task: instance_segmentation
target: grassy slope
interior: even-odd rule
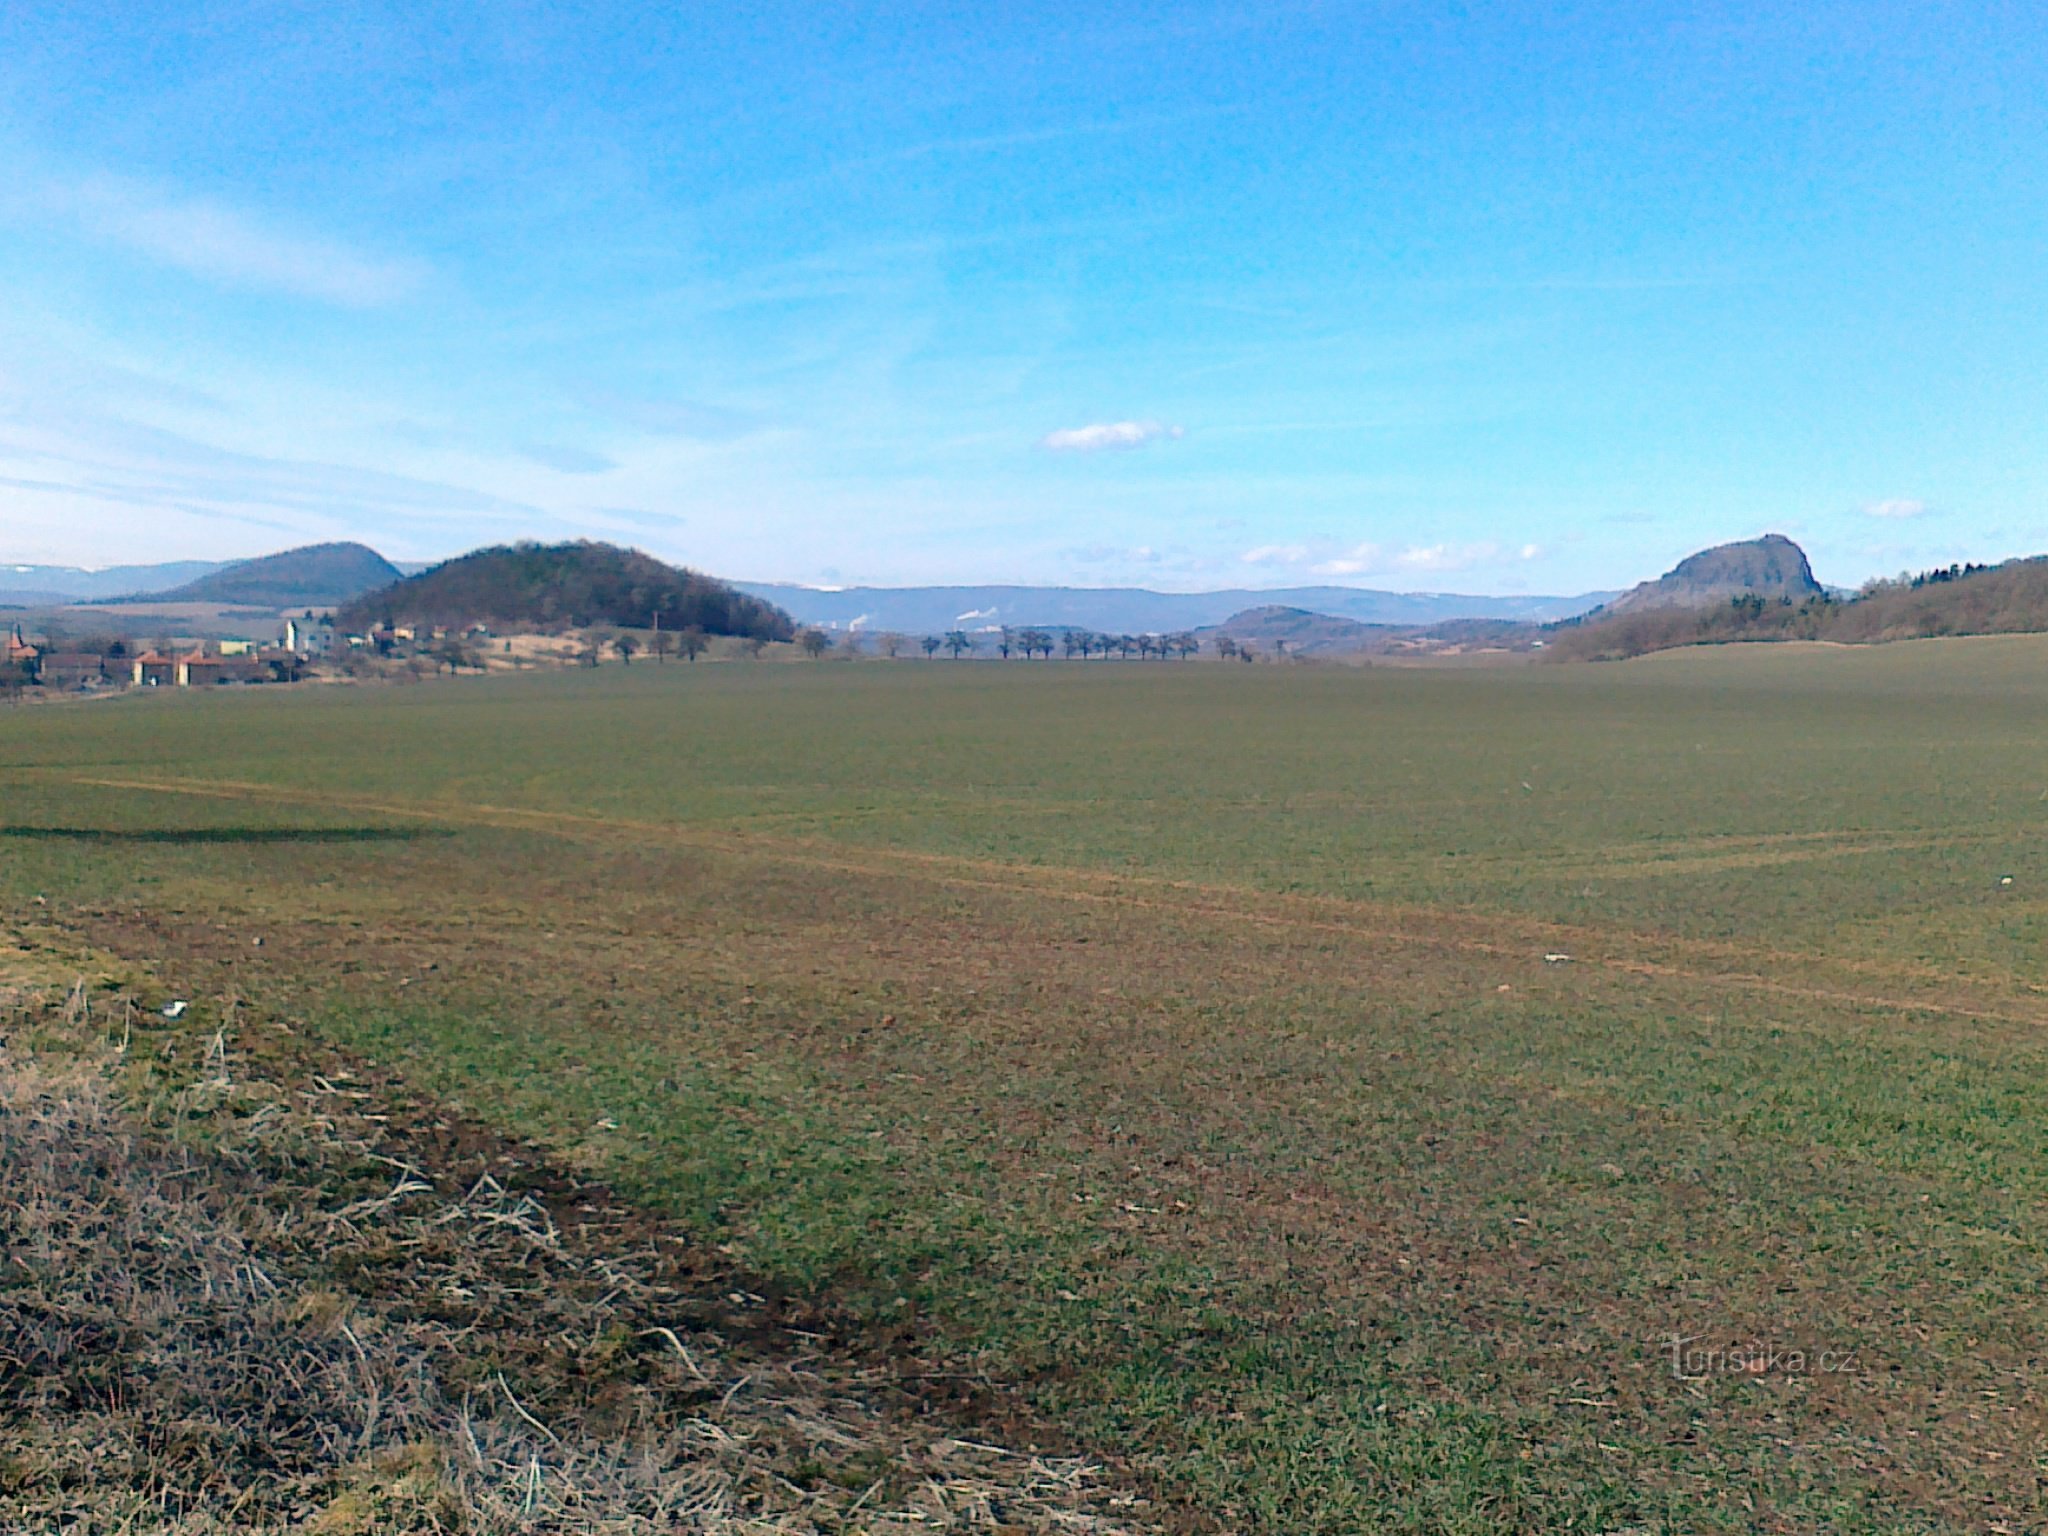
[[[6,887],[108,943],[274,1005],[676,1208],[766,1276],[836,1293],[886,1327],[948,1338],[963,1368],[1012,1384],[1082,1438],[1129,1448],[1198,1506],[1258,1529],[1965,1529],[2038,1511],[2043,1155],[2039,1100],[2048,646],[2024,639],[1815,654],[1730,651],[1586,671],[1399,675],[1156,667],[637,668],[400,690],[132,701],[5,717]],[[1855,1372],[1673,1381],[1660,1351],[1670,1333],[1856,1351]],[[157,794],[85,781],[180,781],[209,793]]]

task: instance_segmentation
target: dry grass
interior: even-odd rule
[[[0,1529],[56,1532],[575,1532],[1128,1531],[1132,1500],[1105,1492],[1088,1463],[1009,1452],[911,1415],[878,1369],[832,1358],[802,1338],[729,1337],[704,1319],[752,1299],[737,1293],[710,1307],[628,1242],[613,1253],[564,1232],[543,1204],[486,1173],[457,1185],[394,1137],[368,1090],[322,1076],[298,1087],[263,1079],[222,1033],[184,1067],[126,1048],[131,1001],[80,985],[63,998],[17,985],[0,998]]]

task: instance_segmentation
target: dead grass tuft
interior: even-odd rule
[[[181,1077],[121,1062],[125,1004],[18,988],[0,1000],[0,1529],[15,1531],[214,1533],[293,1529],[319,1533],[674,1532],[732,1533],[969,1530],[1127,1531],[1133,1501],[1106,1492],[1090,1464],[1022,1454],[942,1431],[891,1406],[879,1380],[854,1363],[727,1338],[635,1255],[579,1252],[540,1205],[487,1175],[460,1189],[393,1151],[362,1092],[325,1079],[292,1091],[234,1056],[225,1033],[196,1042]]]

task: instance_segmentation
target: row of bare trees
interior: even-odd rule
[[[928,660],[943,651],[955,660],[967,654],[994,654],[1004,659],[1050,659],[1057,651],[1067,659],[1187,659],[1204,653],[1204,641],[1192,632],[1140,635],[1096,633],[1086,629],[1005,628],[972,634],[959,628],[916,638],[893,632],[848,633],[838,644],[849,657],[872,651],[892,660],[909,651],[921,651]],[[643,651],[660,660],[673,653],[694,661],[708,649],[709,639],[700,628],[675,631],[658,630],[646,635],[617,629],[592,638],[581,655],[586,665],[596,665],[607,648],[628,664]],[[794,643],[809,659],[821,659],[835,647],[831,635],[813,626],[797,632]],[[1219,659],[1253,661],[1258,653],[1251,644],[1225,635],[1214,638],[1212,651]],[[743,653],[758,656],[762,648],[758,641],[742,642]]]
[[[884,632],[868,636],[877,652],[892,659],[914,645],[929,659],[943,650],[956,660],[964,654],[982,652],[981,640],[1000,658],[1050,658],[1057,649],[1068,660],[1098,658],[1187,659],[1202,653],[1205,642],[1192,632],[1135,635],[1098,633],[1078,628],[1054,633],[1043,628],[1004,628],[977,636],[957,629],[912,640],[899,634]],[[1254,660],[1257,651],[1248,643],[1222,635],[1214,641],[1214,653],[1221,659]]]

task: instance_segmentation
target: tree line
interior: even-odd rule
[[[915,647],[929,659],[944,651],[955,660],[966,654],[993,654],[1003,659],[1050,659],[1057,650],[1066,659],[1188,659],[1204,652],[1204,640],[1192,632],[1129,634],[1100,633],[1078,628],[1059,630],[1007,627],[975,634],[959,629],[916,637],[890,632],[848,637],[848,649],[861,649],[865,640],[880,654],[892,659]],[[1252,660],[1257,652],[1251,645],[1222,635],[1213,642],[1214,653],[1223,659]]]

